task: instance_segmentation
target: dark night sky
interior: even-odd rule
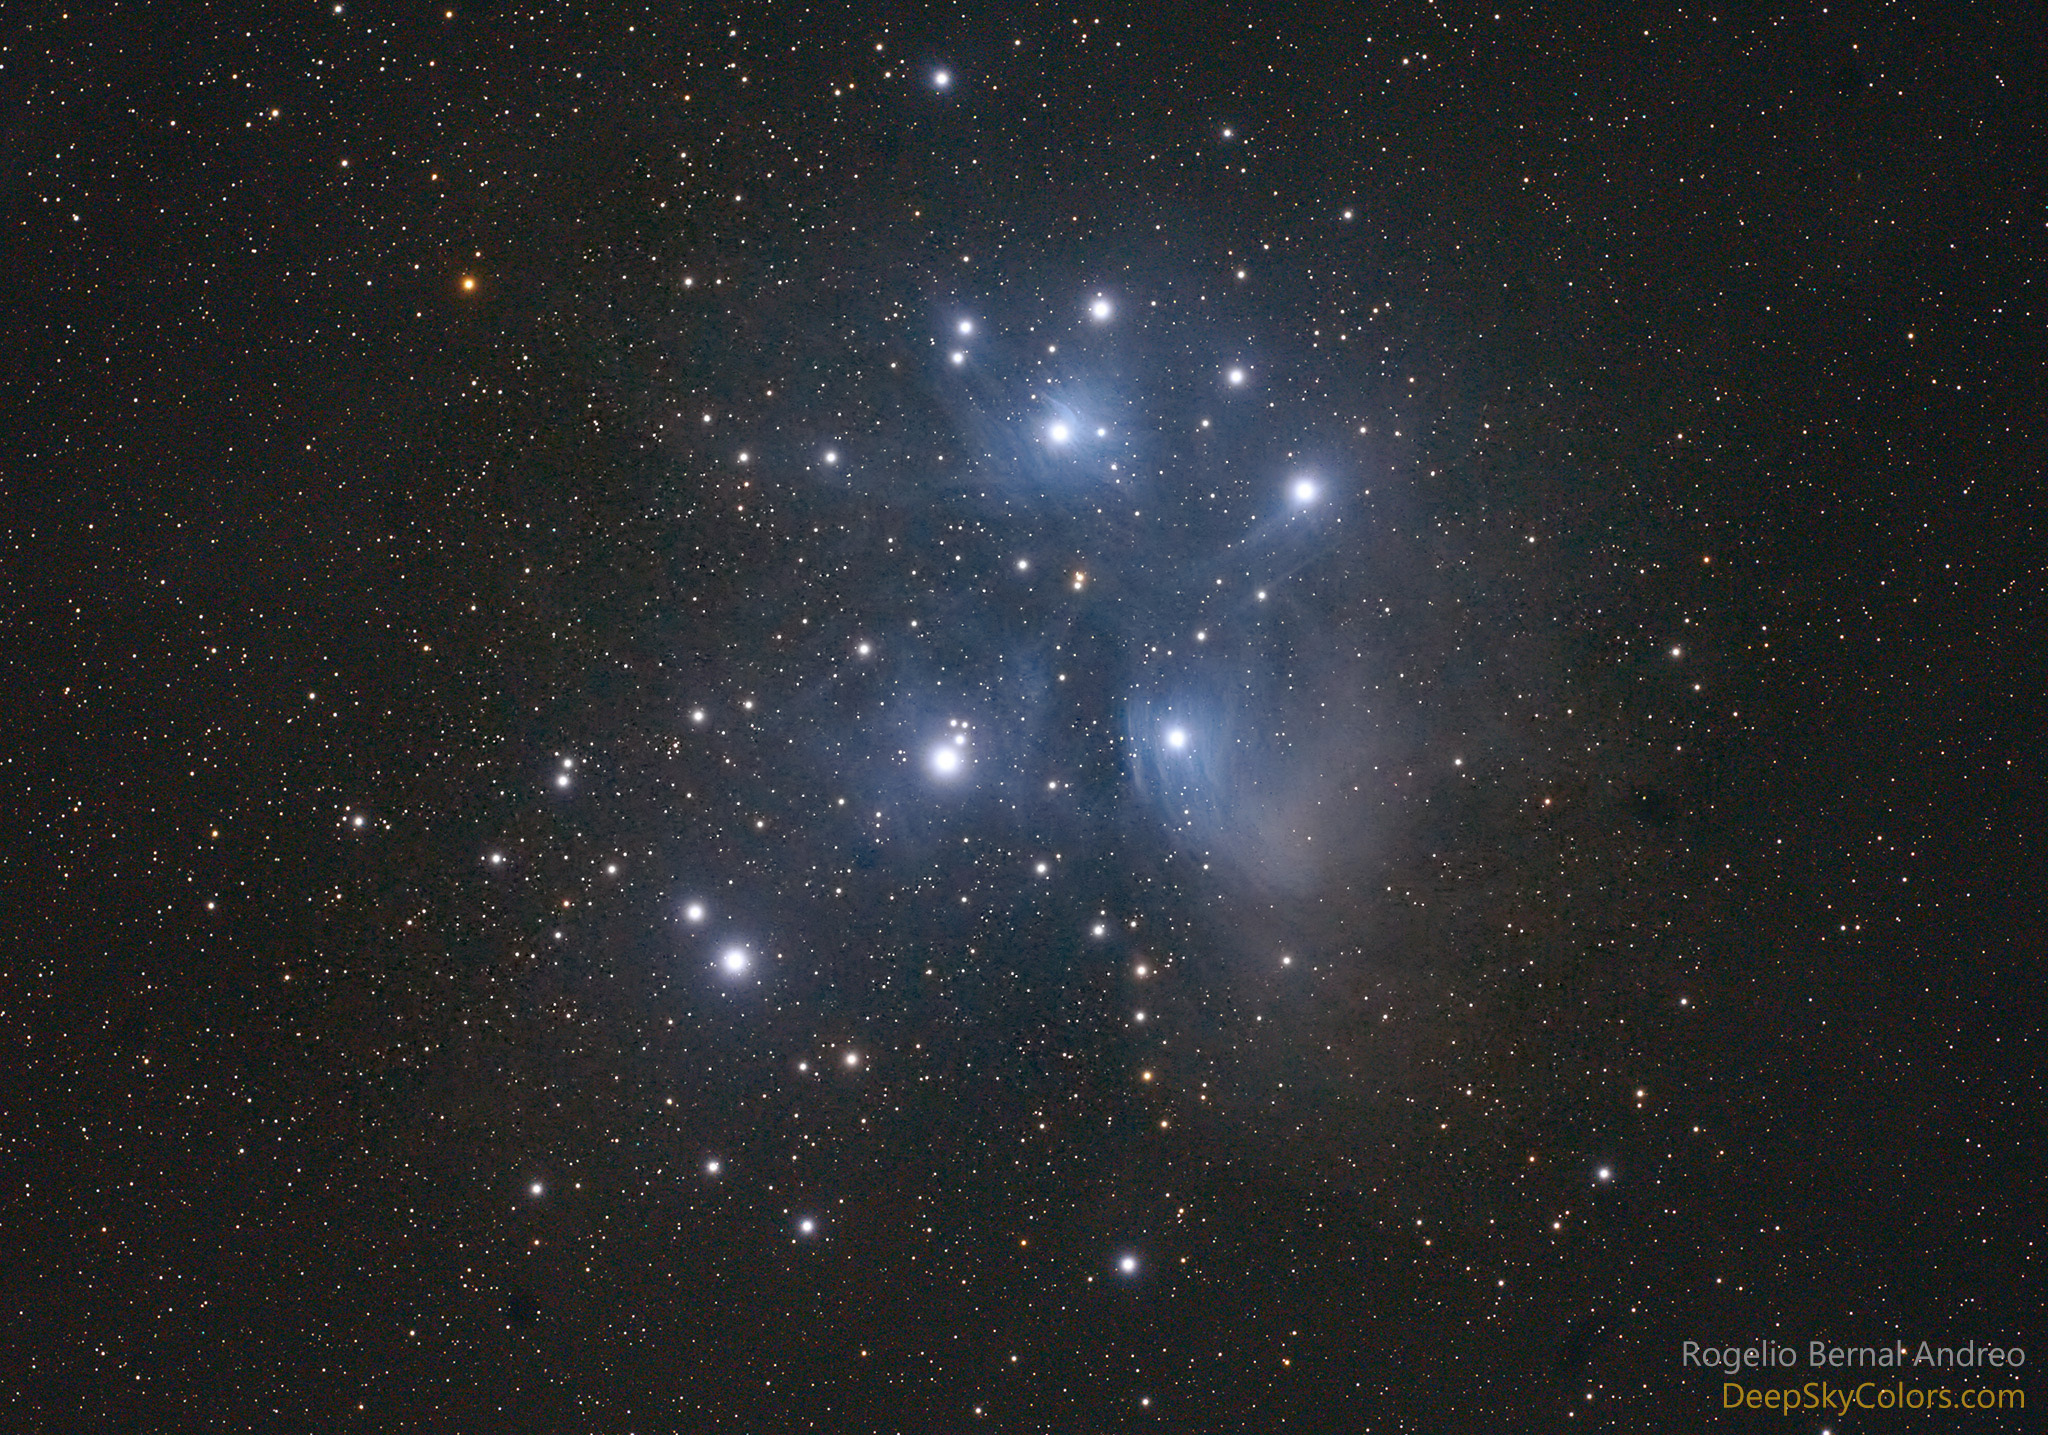
[[[2039,34],[1993,6],[1362,8],[747,5],[635,9],[301,4],[28,9],[0,34],[4,112],[4,767],[16,796],[3,888],[0,1425],[42,1431],[1820,1431],[1830,1418],[1721,1412],[1721,1373],[1683,1364],[1682,1343],[2025,1343],[2038,1302],[2041,302]],[[1882,1416],[1900,1428],[2022,1429],[2021,1416]]]

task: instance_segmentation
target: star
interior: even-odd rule
[[[1233,386],[1240,386],[1245,383],[1247,376],[1246,372],[1243,368],[1233,367],[1227,371],[1226,378],[1228,383]]]
[[[941,746],[933,750],[930,759],[930,764],[934,772],[942,777],[950,777],[959,772],[964,759],[956,746]]]
[[[1096,321],[1103,322],[1110,318],[1113,312],[1113,306],[1105,297],[1097,296],[1090,306],[1090,314]]]
[[[706,910],[704,903],[697,901],[691,901],[685,906],[684,913],[685,919],[692,924],[700,924],[705,920]]]
[[[949,88],[952,82],[952,78],[949,71],[942,69],[934,72],[932,76],[932,83],[936,89],[945,90]]]
[[[1320,487],[1314,479],[1307,477],[1302,477],[1295,480],[1291,488],[1291,494],[1297,506],[1307,506],[1314,503],[1320,495]]]
[[[1065,422],[1056,421],[1048,428],[1048,437],[1053,444],[1065,444],[1071,436],[1071,430]]]
[[[742,947],[735,946],[727,949],[721,956],[720,965],[729,976],[743,975],[750,967],[750,958],[748,952]]]
[[[1186,730],[1176,727],[1168,730],[1166,734],[1166,741],[1168,746],[1176,751],[1183,750],[1187,747],[1189,739]]]
[[[1119,1273],[1127,1277],[1135,1276],[1140,1268],[1140,1262],[1138,1256],[1133,1253],[1125,1252],[1117,1258],[1116,1267]]]

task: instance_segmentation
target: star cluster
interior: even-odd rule
[[[551,11],[507,3],[399,15],[341,4],[153,37],[105,15],[25,22],[7,53],[23,97],[7,216],[23,273],[9,457],[23,854],[6,866],[27,936],[0,1007],[12,1048],[24,1413],[111,1428],[1098,1429],[1699,1429],[1712,1397],[1675,1366],[1681,1340],[1904,1330],[2008,1336],[2031,1249],[2012,1180],[2032,1089],[2010,887],[2027,828],[2026,495],[2017,199],[1995,184],[2010,105],[1997,56],[1934,73],[1911,27],[1829,15],[1625,16],[1571,35],[1519,14],[1060,13]]]

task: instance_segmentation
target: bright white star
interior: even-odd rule
[[[1119,1257],[1117,1263],[1117,1268],[1122,1275],[1129,1276],[1135,1275],[1139,1268],[1139,1260],[1135,1254],[1126,1253]]]
[[[1240,386],[1246,381],[1246,372],[1241,368],[1233,368],[1227,371],[1226,377],[1229,384],[1233,386]]]
[[[684,914],[687,921],[693,924],[699,924],[705,919],[706,909],[703,903],[694,901],[686,905]]]
[[[1304,477],[1296,480],[1292,486],[1292,496],[1297,505],[1305,506],[1314,503],[1319,496],[1319,486],[1313,479]]]
[[[932,82],[937,89],[943,90],[949,88],[953,78],[947,70],[939,70],[932,75]]]
[[[1097,297],[1090,306],[1090,313],[1098,322],[1107,320],[1113,312],[1112,304],[1105,298]]]
[[[1053,444],[1063,444],[1067,442],[1071,432],[1069,426],[1063,422],[1056,422],[1048,429],[1048,436]]]
[[[721,966],[728,975],[737,976],[745,973],[750,963],[749,955],[744,948],[734,947],[726,950],[721,959]]]
[[[1184,729],[1176,727],[1167,731],[1166,740],[1168,746],[1176,751],[1185,749],[1188,742],[1188,735]]]
[[[963,757],[957,746],[941,746],[933,751],[930,760],[932,770],[943,778],[955,775],[962,767]]]

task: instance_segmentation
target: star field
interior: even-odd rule
[[[2024,1338],[2036,1265],[2027,1146],[2039,1126],[2031,949],[2038,308],[2022,42],[1991,14],[1765,6],[1566,18],[1427,5],[1325,13],[747,5],[726,12],[469,3],[412,11],[332,1],[257,11],[24,17],[0,48],[15,117],[3,214],[17,279],[5,446],[15,955],[0,993],[14,1353],[0,1397],[20,1428],[707,1431],[1748,1429],[1681,1342]]]

